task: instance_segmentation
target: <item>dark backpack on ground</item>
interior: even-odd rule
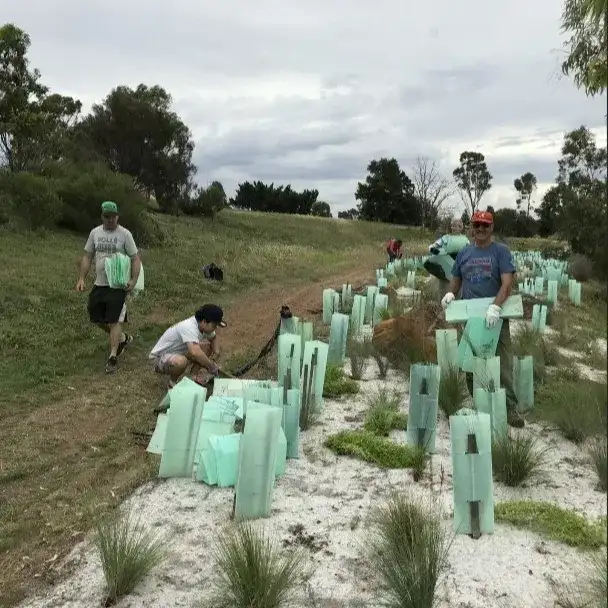
[[[213,263],[203,266],[203,273],[205,277],[210,280],[223,281],[223,273],[222,269]]]

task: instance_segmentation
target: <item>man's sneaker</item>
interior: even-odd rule
[[[119,343],[119,345],[117,351],[117,358],[121,354],[126,346],[130,344],[133,340],[133,336],[129,334],[125,333],[125,340]]]
[[[106,373],[111,374],[115,373],[117,371],[117,367],[118,363],[117,357],[113,356],[115,357],[109,357],[105,369]]]
[[[509,426],[516,428],[522,428],[525,426],[525,422],[523,418],[516,410],[509,410],[507,413],[507,422]]]

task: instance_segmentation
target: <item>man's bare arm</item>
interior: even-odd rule
[[[131,286],[135,286],[139,277],[141,269],[141,259],[139,253],[138,253],[130,257],[131,261],[131,277],[130,282]]]
[[[448,291],[449,292],[454,293],[452,294],[457,295],[460,290],[462,282],[462,279],[457,277],[453,277],[449,284]]]
[[[501,286],[499,291],[497,295],[494,300],[493,304],[497,306],[502,307],[502,306],[506,300],[511,294],[514,278],[514,273],[505,273],[501,275]]]
[[[90,269],[93,256],[92,253],[85,252],[81,259],[80,266],[80,274],[79,279],[84,282],[87,276]]]
[[[203,367],[210,371],[215,368],[216,364],[205,354],[198,343],[188,343],[188,350],[186,356],[189,360],[198,363],[202,367]]]

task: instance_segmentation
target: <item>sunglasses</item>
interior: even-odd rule
[[[473,223],[472,225],[474,229],[485,228],[489,228],[490,226],[489,224],[483,223]]]

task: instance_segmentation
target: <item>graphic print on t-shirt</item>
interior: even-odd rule
[[[117,252],[118,236],[109,236],[99,233],[95,237],[95,251],[101,253],[113,254]]]
[[[479,284],[492,278],[492,258],[490,255],[485,257],[477,257],[470,259],[463,269],[463,278],[473,284]]]

